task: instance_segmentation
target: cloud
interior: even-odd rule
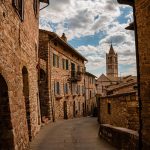
[[[106,62],[105,57],[108,52],[110,47],[111,41],[115,50],[118,54],[120,67],[119,67],[121,71],[128,71],[129,74],[135,74],[135,53],[134,32],[125,30],[125,28],[129,23],[133,21],[132,9],[126,5],[119,5],[116,0],[52,0],[49,7],[45,9],[40,12],[40,28],[56,32],[58,35],[62,35],[63,31],[66,34],[68,41],[73,40],[77,38],[92,36],[93,38],[97,38],[97,34],[102,32],[103,36],[100,36],[98,45],[90,45],[86,43],[85,45],[78,45],[77,50],[89,60],[86,65],[88,70],[95,74],[99,76],[100,73],[105,72]]]

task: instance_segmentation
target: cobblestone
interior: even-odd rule
[[[98,131],[99,125],[97,122],[96,118],[86,117],[88,118],[81,118],[66,120],[61,120],[55,123],[51,123],[41,129],[41,131],[33,141],[31,144],[31,150],[78,150],[116,150],[113,147],[98,137]]]

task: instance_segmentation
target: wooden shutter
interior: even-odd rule
[[[68,64],[68,60],[66,58],[66,70],[70,69],[69,68]]]

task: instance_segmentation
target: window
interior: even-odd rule
[[[92,92],[90,90],[90,99],[92,96]]]
[[[36,17],[38,13],[38,0],[34,0],[33,5],[33,7],[34,11]]]
[[[13,0],[13,6],[15,7],[16,11],[19,16],[22,22],[24,18],[24,0]]]
[[[111,114],[111,103],[109,103],[107,104],[108,110],[108,114]]]
[[[65,83],[64,88],[64,93],[67,94],[68,94],[68,85],[69,84]]]
[[[62,68],[65,69],[65,59],[63,57],[62,62]]]
[[[80,72],[80,66],[77,66],[77,71]]]
[[[68,64],[68,60],[63,58],[62,61],[62,68],[68,70],[69,68]]]
[[[67,59],[66,60],[66,70],[69,70],[69,63]]]
[[[82,94],[84,94],[84,86],[82,86]]]
[[[53,65],[54,67],[58,67],[59,69],[59,56],[58,56],[55,54],[53,54]]]
[[[59,82],[55,82],[54,85],[54,93],[58,95],[60,94],[60,86]]]
[[[77,94],[77,84],[72,84],[72,94]]]
[[[80,85],[77,85],[77,94],[80,94]]]

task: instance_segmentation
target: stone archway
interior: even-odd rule
[[[48,82],[46,76],[46,74],[44,70],[42,69],[40,69],[39,72],[39,78],[38,76],[39,81],[38,83],[39,89],[39,93],[40,105],[41,119],[43,123],[46,118],[50,119],[50,110],[49,101],[49,97]]]
[[[26,115],[28,130],[29,140],[31,141],[32,136],[31,135],[31,123],[30,118],[31,120],[30,115],[30,107],[29,92],[29,87],[28,76],[28,72],[26,67],[24,66],[22,70],[23,84],[23,93],[25,100]]]
[[[63,107],[64,111],[64,119],[68,119],[67,110],[67,103],[68,102],[64,101],[63,105],[64,109]]]
[[[11,119],[9,103],[8,91],[8,87],[6,82],[2,75],[0,73],[0,149],[3,150],[13,150],[14,148],[14,139],[12,129]]]

